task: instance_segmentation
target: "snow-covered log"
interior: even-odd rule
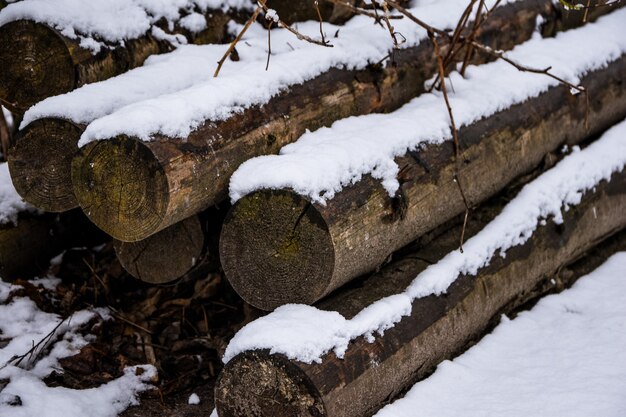
[[[368,175],[326,201],[316,201],[289,190],[259,190],[240,199],[232,209],[225,222],[220,241],[220,256],[226,276],[240,296],[256,307],[269,310],[286,303],[312,303],[354,278],[377,268],[389,255],[435,227],[463,212],[466,207],[453,176],[456,168],[453,147],[450,142],[423,145],[419,151],[411,151],[397,158],[399,187],[393,199],[380,181]],[[471,205],[476,205],[502,189],[512,180],[537,166],[547,154],[567,144],[575,144],[609,127],[626,116],[626,58],[622,57],[604,68],[588,74],[582,81],[588,88],[590,103],[587,116],[585,97],[572,95],[566,86],[556,86],[526,101],[464,127],[459,132],[462,150],[459,176],[465,195]],[[407,129],[401,126],[387,126],[395,130]],[[325,168],[331,173],[331,164],[325,164]],[[585,127],[586,116],[589,130]]]
[[[104,1],[89,5],[71,0],[60,2],[49,2],[34,0],[26,0],[6,6],[0,13],[0,94],[1,103],[14,112],[23,113],[32,105],[48,97],[65,93],[86,84],[109,78],[141,65],[149,55],[170,51],[177,42],[208,43],[222,42],[225,38],[230,17],[223,10],[204,10],[201,14],[193,11],[194,0],[188,0],[192,9],[180,11],[177,16],[169,16],[171,6],[164,4],[162,11],[157,4],[153,10],[146,10],[130,1],[116,0],[117,6]],[[189,16],[196,19],[184,20]]]
[[[115,241],[114,245],[117,257],[123,267],[134,277],[151,284],[165,284],[186,277],[199,276],[208,272],[218,270],[218,242],[219,230],[225,214],[216,209],[210,209],[205,212],[191,217],[173,225],[155,234],[144,240],[136,242],[129,242]]]
[[[94,141],[84,137],[88,143],[73,161],[72,176],[75,194],[81,206],[93,222],[115,238],[126,241],[141,240],[226,198],[230,176],[241,163],[254,156],[277,152],[282,146],[295,140],[308,129],[314,130],[348,116],[394,110],[425,90],[423,83],[435,73],[436,64],[430,42],[424,41],[417,46],[394,51],[394,64],[385,67],[371,66],[364,70],[333,69],[299,85],[294,85],[265,104],[250,107],[223,120],[203,120],[184,138],[161,134],[151,135],[148,141],[128,134]],[[530,38],[536,27],[537,17],[541,15],[556,17],[550,4],[533,1],[521,1],[502,6],[486,21],[479,38],[500,49],[508,49]],[[121,193],[111,184],[125,184],[125,192]]]
[[[622,154],[621,169],[608,160],[605,171],[599,158],[589,163],[606,178],[594,188],[596,178],[585,178],[570,169],[586,170],[573,163],[561,170],[557,167],[526,187],[496,218],[468,242],[465,254],[455,251],[438,261],[434,260],[455,244],[458,229],[435,239],[424,251],[408,255],[369,278],[359,287],[324,302],[319,310],[304,306],[286,306],[250,324],[235,336],[225,355],[226,364],[214,392],[220,417],[269,415],[276,416],[315,416],[352,417],[369,415],[412,383],[428,375],[438,363],[462,351],[503,314],[552,287],[549,282],[560,267],[573,261],[607,237],[626,227],[626,173]],[[405,286],[417,275],[405,293],[390,296],[389,288]],[[566,199],[577,203],[561,214],[560,198],[569,195]],[[358,309],[378,299],[380,299],[358,313]],[[615,144],[624,137],[614,137]]]

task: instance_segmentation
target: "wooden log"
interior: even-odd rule
[[[270,310],[287,303],[313,303],[352,279],[377,268],[392,253],[426,232],[464,211],[465,205],[454,178],[455,164],[453,148],[449,142],[438,145],[429,145],[420,150],[418,159],[409,154],[398,159],[401,187],[395,198],[390,198],[380,182],[369,177],[347,188],[323,205],[311,201],[288,190],[261,190],[239,200],[231,210],[224,224],[220,241],[220,257],[225,274],[233,287],[243,299],[258,308]],[[459,176],[465,194],[471,205],[478,204],[496,193],[517,177],[535,168],[547,154],[567,144],[576,144],[590,136],[601,132],[626,117],[626,56],[605,68],[588,74],[583,81],[588,88],[590,100],[587,131],[585,126],[586,98],[572,96],[566,86],[554,87],[536,97],[461,129],[459,133],[463,143]]]
[[[488,267],[481,269],[476,277],[464,276],[456,280],[444,296],[431,296],[413,301],[412,313],[371,343],[362,337],[352,341],[343,359],[338,359],[333,352],[325,355],[320,363],[305,364],[265,350],[249,351],[238,355],[226,365],[216,385],[215,394],[217,410],[221,417],[272,416],[358,417],[370,415],[412,383],[424,378],[442,361],[460,353],[506,313],[553,287],[550,282],[562,266],[572,262],[600,241],[626,227],[626,173],[614,174],[610,183],[604,183],[592,193],[586,195],[580,205],[565,213],[565,222],[561,225],[549,224],[538,229],[529,241],[508,251],[506,258],[496,256]],[[370,279],[382,284],[391,278],[405,283],[426,267],[417,254],[415,258],[407,257],[401,265],[392,265]],[[343,300],[325,302],[325,308],[341,308]],[[373,284],[363,287],[369,289],[378,287]]]
[[[127,40],[124,45],[105,50],[95,55],[90,51],[81,47],[78,41],[64,36],[52,27],[29,20],[18,20],[0,27],[0,66],[0,103],[14,112],[23,113],[32,105],[48,97],[65,93],[86,84],[104,80],[141,65],[149,55],[166,52],[173,49],[170,43],[156,38],[149,33],[138,39]],[[231,17],[220,11],[212,11],[207,16],[207,29],[194,35],[181,29],[177,31],[188,36],[190,42],[205,43],[223,42],[226,36],[226,26]]]
[[[219,270],[218,249],[218,240],[221,224],[225,216],[226,210],[217,208],[208,210],[198,215],[193,216],[163,230],[140,242],[131,242],[113,241],[117,257],[123,267],[134,277],[151,284],[166,284],[188,277],[200,276],[209,272],[213,272]]]
[[[39,215],[31,213],[20,213],[16,224],[10,223],[0,225],[0,277],[5,280],[11,280],[19,278],[25,279],[46,273],[51,258],[61,253],[63,250],[78,246],[95,246],[105,241],[106,237],[103,233],[93,226],[80,210],[74,210],[60,215],[52,214]]]
[[[18,133],[8,159],[9,168],[14,186],[22,198],[34,206],[48,212],[64,212],[78,206],[71,184],[71,167],[72,159],[78,150],[78,141],[86,126],[73,123],[67,120],[54,118],[45,118],[34,121]]]
[[[437,72],[431,44],[423,41],[419,46],[394,51],[395,64],[382,68],[376,65],[364,70],[333,69],[304,84],[294,86],[265,105],[251,108],[221,122],[207,121],[184,139],[159,136],[148,142],[125,136],[94,142],[84,147],[73,161],[72,178],[75,193],[80,205],[93,222],[116,239],[127,241],[141,240],[226,198],[230,176],[240,164],[255,156],[277,152],[283,146],[295,140],[308,129],[313,130],[345,117],[374,112],[388,112],[396,109],[424,91],[424,82]],[[478,38],[498,49],[508,49],[530,38],[535,29],[537,17],[541,15],[547,20],[557,17],[549,3],[526,0],[508,4],[497,9],[483,27]]]
[[[267,3],[270,8],[275,9],[281,20],[289,24],[300,21],[312,20],[318,21],[321,16],[322,21],[334,24],[342,24],[354,15],[352,8],[339,3],[326,0],[319,1],[313,0],[302,0],[298,1],[288,0],[284,1],[278,0],[269,0]],[[363,8],[368,7],[362,0],[347,0],[344,2],[354,6]],[[402,5],[409,2],[406,0],[401,0],[397,2]],[[316,2],[318,3],[318,8],[314,7]]]

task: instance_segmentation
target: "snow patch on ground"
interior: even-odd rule
[[[130,367],[125,370],[123,376],[97,388],[82,390],[46,386],[42,379],[59,368],[58,360],[75,354],[94,337],[80,333],[80,329],[97,315],[106,320],[109,316],[107,310],[95,309],[75,312],[70,318],[63,319],[57,315],[41,311],[31,299],[23,297],[9,297],[19,287],[0,281],[0,339],[3,343],[0,352],[0,380],[9,381],[0,393],[0,415],[16,417],[85,417],[115,417],[129,406],[138,403],[137,395],[151,387],[146,383],[156,378],[156,370],[153,366]],[[28,352],[33,346],[37,346],[40,341],[44,341],[34,355],[27,355],[19,364],[17,358]]]
[[[571,290],[544,298],[530,311],[522,313],[512,321],[504,317],[496,329],[468,351],[452,361],[443,362],[431,377],[418,383],[401,399],[382,409],[375,417],[395,417],[424,416],[439,417],[469,415],[477,417],[504,415],[508,417],[551,416],[586,417],[595,415],[620,417],[626,415],[626,354],[626,303],[622,302],[626,290],[626,251],[613,256],[602,266],[576,283]]]
[[[251,8],[251,2],[246,0],[90,0],[23,0],[9,5],[0,11],[0,26],[15,21],[24,19],[46,24],[56,29],[66,37],[79,40],[83,48],[90,49],[95,54],[108,44],[121,44],[125,41],[138,38],[146,34],[151,27],[161,19],[165,19],[172,30],[177,21],[181,19],[181,10],[191,12],[195,10],[206,11],[210,9]]]
[[[9,172],[7,163],[0,163],[0,226],[10,223],[17,225],[17,222],[19,213],[24,211],[37,212],[35,208],[26,203],[18,194],[13,185]]]
[[[107,139],[123,134],[150,141],[157,134],[184,138],[193,130],[206,121],[223,120],[246,108],[267,103],[272,98],[291,86],[305,82],[332,68],[362,69],[371,63],[378,62],[388,55],[393,45],[387,30],[373,24],[372,18],[357,15],[343,26],[324,24],[324,30],[330,34],[338,33],[338,37],[331,39],[333,47],[327,48],[297,40],[294,35],[283,29],[272,30],[272,57],[268,71],[264,71],[267,58],[267,31],[258,24],[252,26],[237,47],[239,62],[227,60],[218,77],[214,79],[209,72],[205,80],[187,89],[130,105],[110,115],[95,121],[88,126],[80,141],[80,147],[94,140]],[[444,0],[437,2],[419,2],[411,11],[430,24],[443,28],[452,28],[467,5],[467,0]],[[402,47],[415,46],[426,38],[426,32],[408,19],[394,20],[395,30],[402,33],[406,40]],[[314,38],[319,36],[319,22],[310,21],[298,24],[298,30]],[[216,63],[226,51],[226,46],[210,52],[217,53],[213,58]],[[212,72],[215,64],[208,67]],[[487,1],[488,6],[494,1]]]
[[[349,320],[335,312],[322,311],[306,305],[285,305],[266,316],[252,322],[238,332],[227,347],[223,360],[227,362],[242,351],[258,349],[268,349],[273,353],[281,353],[292,359],[307,363],[321,361],[322,356],[331,351],[342,357],[350,341],[361,336],[371,337],[377,332],[381,333],[411,313],[412,300],[434,294],[445,293],[450,284],[463,274],[475,275],[479,269],[488,265],[493,257],[498,255],[505,256],[508,249],[525,243],[541,223],[549,220],[558,223],[563,222],[562,211],[578,204],[585,193],[591,190],[603,180],[608,180],[613,173],[622,171],[626,165],[626,119],[608,131],[598,140],[582,151],[577,148],[553,168],[523,188],[495,219],[480,232],[464,244],[464,252],[454,251],[416,277],[403,293],[384,298],[374,303]]]
[[[322,204],[345,187],[358,181],[368,173],[380,181],[392,197],[399,186],[397,176],[399,168],[393,158],[425,145],[450,140],[452,136],[448,112],[441,94],[437,92],[422,95],[391,114],[374,114],[344,119],[332,125],[304,135],[296,142],[282,148],[279,155],[260,156],[243,163],[230,179],[230,195],[232,202],[258,189],[290,189]],[[506,54],[509,58],[528,66],[542,69],[552,66],[554,73],[576,85],[586,73],[602,68],[626,53],[626,10],[622,9],[582,28],[561,33],[556,38],[544,39],[537,36]],[[465,126],[541,94],[559,83],[548,76],[519,71],[502,60],[490,64],[469,67],[464,78],[457,73],[451,74],[451,81],[448,85],[450,100],[457,126]]]

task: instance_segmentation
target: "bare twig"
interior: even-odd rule
[[[238,43],[254,21],[255,21],[262,9],[261,7],[257,7],[254,13],[246,23],[241,31],[237,36],[231,43],[225,54],[223,56],[218,62],[218,66],[214,74],[214,78],[218,76],[223,64],[228,57],[232,52]]]
[[[463,245],[466,226],[469,215],[470,206],[466,197],[459,177],[460,165],[460,145],[458,136],[458,132],[447,92],[445,80],[445,71],[443,61],[438,43],[433,32],[428,32],[429,39],[433,45],[434,50],[437,61],[440,81],[440,86],[450,119],[453,138],[455,162],[455,171],[453,180],[454,180],[458,187],[465,207],[465,216],[460,238],[460,251],[463,252]]]
[[[348,8],[352,13],[359,15],[363,15],[374,19],[376,23],[380,23],[382,17],[376,12],[376,8],[372,11],[355,6],[355,5],[344,0],[326,0],[328,2]],[[392,20],[397,19],[403,19],[405,16],[395,15],[390,15],[388,18]]]
[[[323,43],[326,43],[325,37],[323,29],[323,20],[319,7],[319,2],[320,1],[316,0],[314,2],[314,6],[316,10],[318,16],[319,22],[319,28],[321,39]]]
[[[426,30],[427,32],[436,34],[447,38],[451,37],[447,32],[431,26],[415,16],[395,1],[391,0],[386,0],[386,3],[393,7],[410,20],[414,22]]]
[[[270,21],[267,31],[268,35],[268,50],[267,57],[266,66],[265,70],[267,71],[269,68],[270,59],[271,55],[271,29],[273,22],[274,21]]]
[[[303,40],[310,43],[315,44],[322,46],[329,47],[334,46],[328,43],[330,42],[323,40],[317,40],[310,37],[299,32],[295,29],[281,20],[282,19],[278,19],[277,23],[278,27],[283,28],[295,35],[299,40]],[[265,13],[268,13],[270,9],[267,6],[265,0],[258,0],[258,3]]]

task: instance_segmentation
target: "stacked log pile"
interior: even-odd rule
[[[236,101],[206,117],[198,104],[184,101],[210,82],[218,89],[221,75],[212,80],[213,68],[206,68],[206,80],[126,101],[111,94],[107,111],[88,106],[80,120],[63,111],[25,113],[26,124],[10,142],[8,162],[16,192],[33,207],[18,213],[17,222],[0,225],[0,275],[7,278],[37,273],[50,257],[71,246],[98,244],[104,233],[113,238],[118,261],[133,277],[156,286],[221,270],[241,299],[264,311],[278,310],[244,328],[225,352],[227,363],[214,392],[220,416],[367,416],[488,330],[498,316],[549,290],[548,278],[602,241],[626,228],[626,173],[618,159],[604,170],[590,170],[589,182],[564,181],[559,188],[545,178],[570,175],[556,160],[601,154],[601,146],[616,135],[605,132],[626,118],[626,48],[595,59],[603,62],[560,79],[548,69],[525,67],[504,52],[557,42],[568,33],[613,24],[622,2],[610,6],[595,0],[589,9],[567,12],[550,2],[531,0],[508,2],[482,14],[483,1],[469,1],[456,28],[441,30],[418,21],[405,1],[386,2],[384,7],[358,1],[265,1],[247,11],[201,10],[205,29],[193,32],[176,22],[156,21],[149,32],[93,53],[80,36],[72,37],[52,25],[18,18],[0,27],[0,85],[0,103],[20,115],[40,100],[63,104],[85,92],[76,88],[92,83],[103,91],[149,69],[148,56],[173,51],[172,39],[209,45],[233,39],[226,29],[234,16],[253,30],[250,43],[269,40],[266,65],[271,66],[274,23],[308,40],[288,23],[320,19],[320,48],[332,46],[322,26],[336,28],[336,38],[354,15],[380,25],[394,41],[379,60],[360,67],[341,62],[281,86],[268,97]],[[263,173],[280,168],[299,143],[318,143],[337,132],[336,142],[367,134],[368,120],[389,124],[389,131],[403,131],[398,114],[434,97],[448,117],[442,137],[404,144],[391,157],[393,168],[380,161],[349,167],[352,176],[333,184],[332,173],[339,164],[329,154],[327,189],[310,191],[276,178],[264,182]],[[348,322],[388,308],[394,321],[353,334],[340,346],[328,346],[311,357],[256,343],[249,333],[284,313],[284,304],[302,304],[313,313],[336,312]],[[579,187],[559,197],[557,211],[538,204],[535,215],[527,216],[537,226],[510,238],[510,246],[491,246],[482,263],[460,273],[447,284],[433,284],[427,292],[418,282],[431,267],[463,254],[463,242],[469,239],[468,251],[517,206],[528,183],[529,190],[542,184],[556,195],[567,187]],[[470,82],[488,84],[480,70],[504,61],[535,77],[551,79],[510,104],[478,112],[455,125],[454,85],[448,82],[460,73]],[[135,129],[135,116],[151,106],[156,109],[171,98],[172,113],[199,112],[186,129],[169,128],[166,120],[145,134]],[[247,45],[237,39],[224,57],[226,74],[229,65],[245,69]],[[402,46],[393,21],[414,21],[425,30]],[[259,172],[258,186],[239,192],[237,175],[255,176]],[[186,8],[179,13],[181,19],[200,10]],[[118,126],[105,126],[107,120],[124,121]],[[396,170],[391,182],[382,170]],[[380,142],[397,140],[394,132]],[[160,61],[175,60],[175,52]],[[500,99],[492,93],[485,101]],[[571,208],[560,217],[562,206]]]

